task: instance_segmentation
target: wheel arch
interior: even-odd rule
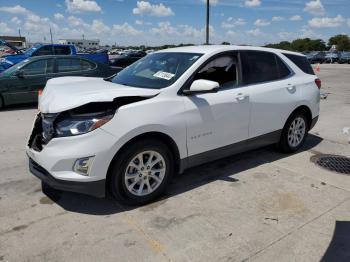
[[[306,116],[308,123],[309,127],[309,129],[312,122],[312,112],[310,108],[308,106],[304,105],[301,105],[299,106],[295,109],[294,110],[289,116],[285,124],[287,123],[289,119],[297,113],[302,113]]]
[[[136,136],[132,138],[122,145],[118,151],[116,153],[112,159],[110,163],[107,171],[106,182],[106,186],[107,188],[110,182],[110,181],[112,165],[116,160],[129,145],[138,141],[148,139],[155,139],[159,140],[167,146],[172,153],[175,161],[175,173],[179,172],[180,168],[180,154],[179,149],[175,141],[168,135],[164,133],[156,131],[151,131],[153,132],[147,132]]]

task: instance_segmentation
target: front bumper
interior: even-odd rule
[[[101,129],[97,129],[84,135],[58,138],[53,138],[46,144],[42,143],[42,130],[40,130],[40,121],[37,119],[34,124],[33,130],[26,149],[26,152],[30,160],[29,167],[31,172],[47,184],[57,189],[77,192],[99,197],[105,196],[105,182],[109,166],[115,154],[113,146],[118,141],[116,137]],[[74,166],[77,160],[88,157],[93,159],[89,165],[88,173],[84,175],[75,171]]]
[[[97,197],[101,197],[101,198],[105,196],[105,179],[97,181],[87,182],[81,182],[61,180],[55,178],[46,170],[29,157],[29,166],[30,172],[46,184],[57,190],[69,191],[79,193],[85,194]]]

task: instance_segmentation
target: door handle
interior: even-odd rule
[[[248,98],[250,97],[248,95],[244,95],[241,93],[239,93],[238,95],[237,93],[236,100],[240,102],[244,101]]]
[[[295,85],[291,85],[289,84],[287,88],[288,91],[292,93],[294,93],[296,90],[296,86]]]

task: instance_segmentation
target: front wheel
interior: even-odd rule
[[[309,124],[307,119],[304,114],[300,113],[296,113],[289,118],[284,128],[283,128],[279,144],[280,148],[283,152],[289,153],[294,152],[300,149],[300,148],[304,143],[309,130]]]
[[[173,173],[174,165],[173,157],[171,152],[165,144],[153,139],[147,140],[140,140],[129,146],[122,152],[113,164],[111,171],[110,190],[114,197],[119,201],[125,204],[132,205],[138,205],[147,203],[152,201],[163,193],[167,186]]]

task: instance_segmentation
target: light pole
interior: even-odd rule
[[[209,45],[209,21],[210,9],[210,5],[209,1],[211,0],[207,0],[206,17],[206,45]]]

